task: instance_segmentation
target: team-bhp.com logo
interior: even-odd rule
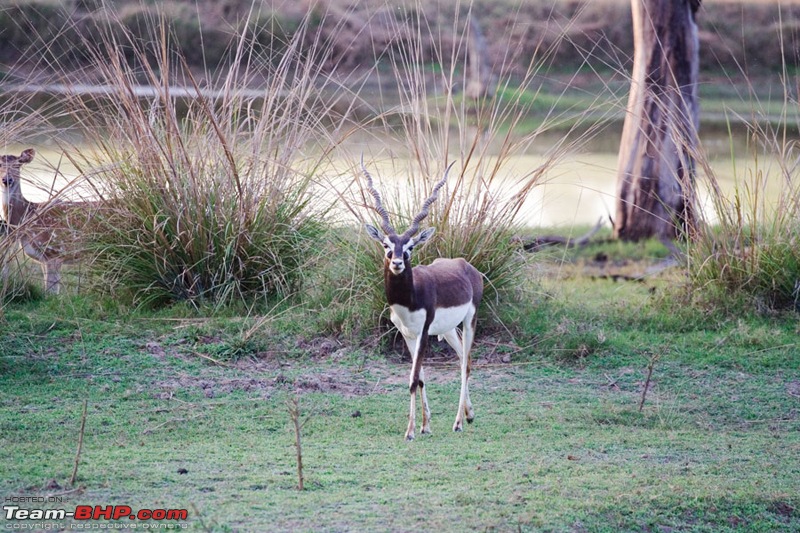
[[[98,506],[78,505],[73,512],[65,509],[42,509],[38,508],[26,509],[16,505],[7,505],[3,507],[5,519],[9,521],[30,521],[34,520],[49,521],[59,521],[69,519],[80,521],[119,520],[160,521],[185,521],[188,517],[188,509],[142,509],[135,511],[129,506],[122,505],[112,506]],[[11,529],[22,529],[15,527]]]

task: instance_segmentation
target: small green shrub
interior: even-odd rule
[[[298,176],[268,176],[279,182],[268,188],[257,182],[265,162],[255,161],[254,174],[239,176],[246,191],[242,195],[236,194],[231,168],[202,165],[202,153],[188,154],[199,164],[180,169],[170,168],[165,160],[148,161],[145,173],[142,168],[119,166],[112,176],[117,189],[107,200],[108,207],[101,211],[94,225],[90,247],[95,256],[92,266],[101,281],[111,286],[122,286],[135,292],[137,298],[158,303],[175,300],[206,301],[224,304],[254,295],[277,296],[289,294],[297,290],[302,280],[302,272],[312,247],[322,232],[322,224],[309,214],[308,180]]]

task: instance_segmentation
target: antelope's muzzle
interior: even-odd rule
[[[392,259],[389,264],[389,268],[392,273],[396,275],[400,274],[404,271],[405,267],[404,261],[401,259]]]

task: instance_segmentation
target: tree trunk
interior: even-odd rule
[[[695,168],[693,158],[696,152],[699,112],[697,96],[698,54],[697,28],[694,17],[701,0],[631,0],[634,32],[634,56],[630,95],[622,134],[618,166],[618,193],[614,235],[624,240],[636,241],[644,238],[655,237],[672,239],[691,235],[695,219]]]

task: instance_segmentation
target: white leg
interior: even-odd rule
[[[424,371],[424,367],[420,365],[419,386],[423,407],[423,423],[421,431],[422,434],[431,434],[430,422],[431,416],[426,393],[427,387],[427,383],[425,380]]]
[[[4,221],[0,221],[0,253],[0,275],[2,279],[4,287],[8,281],[9,271],[9,262],[11,256],[9,243],[5,240],[8,234],[8,227]]]
[[[473,343],[475,331],[473,327],[471,318],[470,318],[464,322],[464,333],[462,338],[464,358],[466,362],[465,366],[466,370],[466,378],[464,381],[465,403],[465,414],[468,423],[472,423],[475,415],[469,393],[468,383],[471,371],[471,348]]]
[[[430,409],[427,398],[425,377],[424,374],[424,367],[420,364],[419,382],[420,398],[421,396],[423,415],[423,422],[421,432],[423,434],[431,434],[431,429],[430,425],[431,417]],[[412,358],[412,368],[410,378],[410,386],[413,386],[415,360],[413,355],[419,350],[416,339],[403,337],[405,341]],[[407,430],[406,437],[409,440],[414,439],[413,431],[410,438]],[[408,429],[411,429],[410,424]]]
[[[409,379],[410,399],[409,418],[407,430],[404,438],[409,441],[415,439],[416,395],[415,371],[419,355],[420,345],[420,338],[404,338],[412,357],[412,366]]]
[[[410,399],[409,418],[408,423],[407,430],[405,434],[405,439],[409,441],[415,439],[415,413],[416,391],[411,393]]]
[[[463,419],[466,414],[468,419],[470,419],[470,414],[468,410],[467,374],[468,362],[465,356],[463,344],[457,330],[455,329],[446,333],[444,337],[448,344],[455,350],[459,357],[461,374],[461,388],[458,409],[453,428],[453,431],[462,431],[463,427]]]
[[[61,277],[61,262],[56,260],[41,262],[45,280],[45,289],[47,293],[56,294],[60,293]]]

